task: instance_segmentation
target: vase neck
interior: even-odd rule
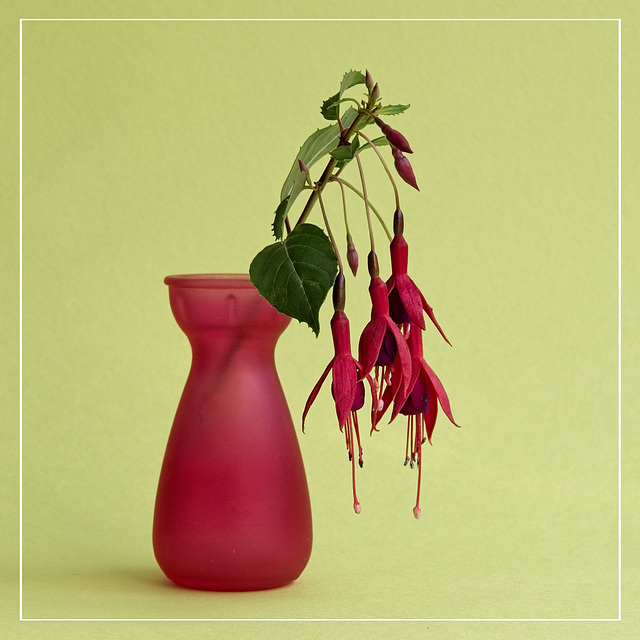
[[[175,319],[190,341],[195,357],[206,357],[223,360],[240,349],[252,349],[258,353],[263,351],[272,353],[278,338],[290,322],[290,318],[280,313],[259,295],[247,276],[194,275],[190,276],[170,276],[164,280],[169,286],[170,305]]]

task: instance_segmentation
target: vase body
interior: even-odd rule
[[[186,588],[227,591],[259,590],[282,586],[296,579],[307,564],[312,546],[311,513],[307,482],[296,433],[275,366],[274,353],[276,342],[290,321],[260,296],[246,275],[212,275],[167,276],[171,308],[177,322],[188,338],[192,349],[192,363],[171,430],[160,475],[154,514],[153,543],[156,560],[168,578]]]

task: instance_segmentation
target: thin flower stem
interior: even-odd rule
[[[344,186],[340,180],[337,180],[341,190],[341,194],[343,209],[343,213],[346,235],[347,233],[347,237],[350,237],[350,231],[348,221],[346,201],[346,196]]]
[[[373,204],[369,201],[369,206],[378,220],[384,231],[390,243],[393,238],[382,216]],[[362,199],[365,199],[361,191],[357,189],[354,185],[347,181],[334,175],[330,180],[337,182],[342,186],[343,185],[347,187]]]
[[[392,185],[394,192],[396,204],[396,209],[400,209],[399,193],[395,181],[391,172],[379,149],[368,136],[361,131],[358,131],[358,133],[371,147],[374,150],[383,166],[386,173]]]
[[[371,252],[375,252],[375,242],[371,220],[371,217],[366,187],[366,183],[363,169],[360,157],[358,153],[355,153],[355,158],[358,166],[362,187],[363,197],[369,233],[370,244]]]
[[[338,247],[332,232],[326,212],[324,204],[321,193],[318,190],[318,199],[326,229],[338,263],[339,272],[343,274],[343,266],[341,257],[339,252]]]

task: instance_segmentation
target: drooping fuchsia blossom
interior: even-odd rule
[[[399,392],[402,399],[407,398],[411,366],[411,355],[404,336],[389,314],[389,301],[386,283],[378,276],[377,261],[373,252],[369,257],[370,272],[372,276],[369,288],[372,305],[371,319],[362,332],[359,343],[359,360],[365,374],[369,374],[375,366],[375,386],[382,395],[391,384],[390,376],[393,370],[396,382],[392,392],[391,401]],[[378,409],[377,402],[373,407],[374,416]],[[375,417],[372,421],[374,430],[376,422]]]
[[[362,366],[351,354],[349,322],[343,309],[337,307],[331,320],[331,328],[335,354],[325,369],[312,391],[306,403],[302,418],[302,429],[304,430],[306,416],[328,374],[332,371],[332,381],[331,390],[335,405],[340,431],[344,433],[349,457],[352,467],[353,503],[355,512],[360,514],[361,506],[357,498],[355,479],[355,459],[357,454],[359,466],[363,466],[362,450],[360,439],[357,412],[364,404],[364,379],[368,381],[376,404],[377,398],[371,377],[363,372]]]
[[[446,342],[450,343],[436,319],[432,308],[428,303],[419,289],[407,272],[408,264],[408,245],[403,235],[403,219],[402,212],[399,208],[395,213],[394,220],[394,228],[395,234],[390,246],[392,273],[386,284],[388,290],[390,315],[397,324],[406,327],[408,323],[413,323],[423,330],[425,329],[425,324],[423,312],[427,314]]]
[[[418,326],[411,324],[408,332],[407,341],[411,354],[411,376],[409,386],[409,392],[404,400],[396,396],[391,421],[399,414],[408,416],[405,456],[405,465],[418,466],[418,483],[416,503],[413,512],[415,517],[419,518],[421,514],[419,503],[420,498],[422,446],[428,439],[430,445],[435,426],[439,404],[452,424],[459,427],[453,417],[448,397],[440,380],[425,360],[423,354],[422,333]],[[380,400],[380,410],[375,417],[378,422],[393,401],[393,389],[388,389]],[[392,388],[398,386],[398,382],[392,378]]]
[[[409,331],[408,342],[412,357],[412,370],[409,395],[403,406],[399,409],[399,413],[408,416],[407,437],[405,455],[405,464],[418,465],[418,482],[416,504],[413,511],[415,517],[419,519],[421,512],[419,505],[421,480],[422,460],[422,445],[427,439],[431,445],[431,439],[435,426],[439,404],[451,423],[459,427],[452,414],[449,400],[442,383],[423,357],[422,333],[417,326],[412,326]]]

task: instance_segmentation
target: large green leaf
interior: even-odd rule
[[[324,101],[321,107],[321,112],[324,118],[328,120],[337,120],[339,117],[339,104],[345,100],[342,99],[345,92],[350,88],[359,84],[366,84],[366,77],[359,71],[352,70],[344,74],[341,84],[339,92]]]
[[[250,267],[250,278],[262,296],[270,302],[278,311],[308,324],[317,336],[319,332],[319,311],[329,291],[333,285],[337,271],[337,260],[329,239],[322,229],[312,224],[307,223],[296,226],[285,240],[268,246],[255,256]]]

